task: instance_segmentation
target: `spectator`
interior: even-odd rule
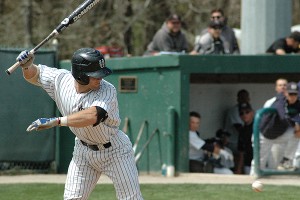
[[[268,168],[275,169],[278,165],[283,155],[284,149],[283,151],[284,146],[280,144],[273,144],[272,147],[269,158],[267,162]],[[275,87],[276,94],[283,94],[286,90],[287,85],[288,81],[287,80],[283,78],[280,78],[276,80]],[[266,101],[263,107],[266,108],[270,107],[275,101],[276,100],[276,96],[274,96],[274,97]]]
[[[227,132],[231,133],[231,137],[229,139],[229,146],[232,150],[235,156],[238,152],[237,150],[237,146],[239,130],[244,124],[239,115],[239,105],[243,103],[250,103],[250,96],[248,91],[244,89],[241,90],[239,90],[237,94],[237,104],[228,110],[226,114],[225,122],[225,126],[224,130],[229,131]]]
[[[163,25],[160,30],[157,31],[151,42],[148,46],[145,55],[154,55],[158,54],[163,51],[170,52],[186,52],[188,49],[188,43],[187,41],[184,33],[182,33],[181,28],[182,22],[180,17],[176,14],[173,14],[168,17]]]
[[[283,38],[278,39],[272,43],[270,47],[266,50],[266,53],[271,53],[277,55],[283,55],[291,53],[299,53],[300,36],[300,32],[296,31],[290,34],[290,36]]]
[[[244,103],[239,106],[239,114],[244,124],[239,131],[238,144],[239,157],[238,162],[236,173],[237,174],[250,174],[251,164],[253,157],[252,138],[253,130],[254,112],[250,104],[248,103]]]
[[[189,164],[190,172],[212,172],[212,167],[208,167],[206,160],[205,151],[203,148],[205,147],[205,142],[204,140],[200,138],[200,134],[198,131],[200,127],[200,123],[201,117],[199,113],[195,112],[190,112],[189,131]],[[211,149],[207,148],[209,152],[213,152],[214,147],[210,146],[210,148]],[[218,149],[217,148],[215,154],[217,154]]]
[[[228,26],[227,25],[227,17],[224,16],[224,13],[222,9],[213,9],[210,14],[211,16],[210,20],[212,21],[216,21],[220,22],[223,26],[221,34],[221,39],[223,42],[224,47],[225,49],[229,49],[229,54],[238,54],[240,53],[239,48],[235,34],[232,28]],[[208,29],[205,29],[201,32],[200,37],[209,31],[208,30]]]
[[[220,37],[221,36],[222,28],[223,25],[218,21],[210,21],[208,28],[208,32],[206,33],[196,41],[194,49],[191,53],[192,54],[224,54],[229,53],[229,49],[225,49],[223,43],[223,42]]]
[[[298,88],[296,83],[292,82],[288,84],[287,89],[284,94],[278,94],[275,101],[271,106],[271,107],[276,109],[277,112],[273,114],[267,114],[263,116],[260,126],[261,137],[260,142],[260,169],[265,169],[266,167],[268,157],[273,144],[277,143],[285,145],[283,157],[277,169],[284,170],[293,170],[295,169],[293,165],[292,160],[294,158],[296,150],[298,146],[300,134],[300,129],[296,124],[300,122],[300,102],[298,99]],[[251,174],[254,174],[254,162],[251,167]]]

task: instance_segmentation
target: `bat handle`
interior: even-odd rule
[[[6,72],[9,76],[10,75],[20,66],[20,62],[16,62],[16,63],[6,70]],[[33,53],[35,53],[35,49],[31,49],[30,52],[31,53],[35,54]]]
[[[16,63],[6,70],[6,72],[8,75],[12,75],[10,74],[13,73],[20,65],[19,61],[18,63],[17,61]]]

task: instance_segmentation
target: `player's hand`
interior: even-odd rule
[[[20,63],[21,67],[26,68],[30,67],[33,63],[34,59],[34,54],[28,51],[29,50],[25,50],[21,52],[16,59],[19,63]]]
[[[59,125],[60,123],[60,122],[59,118],[40,118],[35,121],[29,126],[28,127],[26,131],[29,132],[34,130],[38,131],[51,128]]]

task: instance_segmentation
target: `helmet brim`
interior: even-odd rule
[[[100,70],[93,72],[86,72],[85,74],[90,77],[97,78],[103,78],[111,74],[112,74],[112,70],[106,67],[105,67]]]

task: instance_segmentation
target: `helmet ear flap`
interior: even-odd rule
[[[82,85],[88,85],[89,83],[89,77],[85,74],[81,72],[77,78],[76,81]]]

